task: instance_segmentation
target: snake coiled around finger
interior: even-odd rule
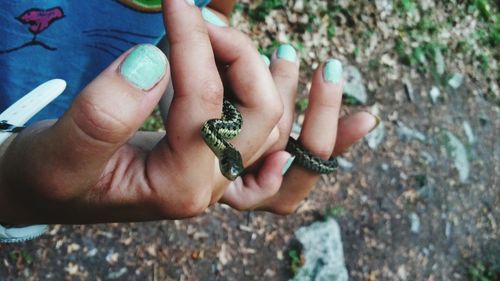
[[[241,113],[228,100],[224,100],[222,116],[220,119],[212,119],[205,122],[201,130],[202,136],[206,143],[215,154],[219,160],[219,165],[221,173],[229,180],[233,181],[243,172],[244,168],[240,152],[232,145],[227,141],[234,138],[241,132],[241,128],[243,123]]]

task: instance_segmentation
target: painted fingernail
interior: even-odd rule
[[[329,83],[337,84],[341,82],[343,69],[342,64],[339,60],[333,59],[329,59],[331,60],[328,60],[324,67],[324,78],[326,82],[331,82]]]
[[[143,90],[149,90],[155,86],[163,77],[166,71],[167,61],[166,57],[160,49],[153,45],[145,44],[144,45],[140,45],[135,48],[122,63],[119,70],[120,74],[129,82],[135,86]]]
[[[270,66],[271,63],[269,58],[267,56],[263,55],[261,55],[261,57],[266,65],[269,66]]]
[[[371,132],[377,128],[380,124],[381,123],[381,119],[380,117],[369,112],[366,113],[370,114],[373,118],[374,119],[374,123],[373,127],[370,130],[369,132]]]
[[[214,25],[221,27],[226,27],[227,25],[224,21],[215,14],[208,9],[206,8],[201,8],[202,16],[204,19],[206,21]]]
[[[193,0],[185,0],[187,4],[191,6],[195,6],[195,1]]]
[[[277,57],[291,62],[296,62],[297,60],[297,54],[295,49],[289,44],[284,44],[280,46],[277,51]]]
[[[287,174],[286,173],[289,169],[293,163],[296,157],[294,156],[293,156],[289,158],[283,167],[282,170],[281,174],[283,175]]]

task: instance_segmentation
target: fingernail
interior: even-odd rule
[[[206,8],[202,8],[201,11],[202,12],[202,16],[204,19],[206,21],[217,26],[222,27],[226,27],[227,25],[224,21],[215,14],[208,9]]]
[[[193,0],[185,0],[187,4],[191,6],[195,6],[195,1]]]
[[[380,124],[381,123],[381,119],[380,117],[369,112],[366,113],[370,114],[373,118],[375,123],[372,128],[369,132],[371,132],[377,128]]]
[[[270,66],[270,62],[271,63],[269,58],[267,56],[263,55],[261,55],[261,57],[266,65],[269,66]]]
[[[339,60],[333,59],[329,59],[331,60],[328,60],[324,67],[324,78],[326,82],[331,82],[329,83],[337,84],[341,82],[342,78],[342,73],[343,71],[342,64]]]
[[[297,58],[297,54],[295,50],[291,45],[287,44],[284,44],[280,46],[277,51],[277,57],[291,62],[296,62]]]
[[[135,48],[122,63],[119,70],[121,75],[128,81],[135,86],[143,90],[149,90],[155,86],[163,77],[166,71],[167,60],[162,51],[153,45],[146,44],[144,45],[140,45]]]
[[[293,163],[296,157],[294,156],[293,156],[289,158],[282,169],[282,170],[281,174],[283,175],[287,174],[286,173],[289,169]]]

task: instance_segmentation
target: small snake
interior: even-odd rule
[[[307,169],[315,172],[321,174],[329,174],[335,172],[338,166],[338,163],[336,158],[332,156],[329,160],[324,160],[314,155],[301,146],[298,141],[291,137],[290,137],[286,147],[286,151],[297,157],[294,162]]]
[[[234,138],[241,132],[242,122],[242,117],[240,113],[228,100],[224,100],[222,116],[220,119],[212,119],[205,122],[201,130],[202,136],[207,144],[218,158],[221,173],[228,179],[234,181],[243,172],[244,168],[240,153],[227,141]],[[328,174],[333,172],[337,169],[338,165],[336,158],[332,157],[328,160],[324,160],[314,155],[301,146],[298,141],[290,137],[286,149],[290,153],[296,156],[295,163],[309,170],[322,174]]]
[[[220,119],[212,119],[205,122],[201,130],[202,136],[207,144],[218,158],[221,172],[227,179],[233,181],[243,172],[244,168],[240,153],[229,143],[227,141],[234,138],[240,133],[242,125],[242,118],[240,113],[228,100],[224,100],[222,116]]]

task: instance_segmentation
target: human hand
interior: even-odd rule
[[[164,2],[166,19],[171,45],[172,80],[176,91],[167,120],[165,136],[157,133],[137,133],[138,129],[157,103],[166,88],[169,75],[168,62],[156,47],[148,45],[138,47],[121,56],[82,91],[61,119],[41,122],[27,128],[10,143],[0,161],[0,221],[16,224],[47,223],[87,223],[117,221],[132,221],[189,217],[199,213],[220,197],[228,183],[221,175],[214,155],[201,138],[200,129],[205,120],[221,117],[223,90],[205,24],[198,9],[181,0]],[[227,61],[229,82],[238,84],[242,90],[238,93],[239,107],[245,121],[243,131],[234,142],[240,151],[244,162],[249,166],[258,155],[260,148],[275,141],[278,135],[276,126],[282,112],[282,104],[269,72],[264,65],[244,63],[258,60],[259,56],[248,41],[236,48],[230,56],[221,59]],[[240,81],[242,73],[257,80],[259,84]],[[238,56],[247,51],[245,60]]]
[[[299,70],[299,61],[293,48],[288,45],[282,45],[272,57],[271,71],[277,87],[284,103],[284,113],[278,125],[280,134],[277,142],[266,152],[265,157],[257,162],[253,170],[244,175],[227,189],[221,201],[239,210],[263,210],[281,214],[288,214],[293,213],[300,203],[309,193],[319,178],[319,174],[305,169],[298,165],[293,165],[287,172],[288,164],[283,168],[274,160],[284,151],[289,138],[293,122]],[[309,105],[305,114],[305,118],[299,141],[307,150],[325,160],[338,155],[349,148],[353,144],[372,130],[378,123],[377,117],[365,112],[360,112],[339,119],[339,113],[342,95],[342,68],[339,61],[330,60],[325,64],[321,64],[313,75],[311,88],[309,96]],[[221,33],[217,38],[225,43],[220,45],[229,49],[233,47],[230,40]],[[214,47],[219,45],[216,40],[212,40]]]

